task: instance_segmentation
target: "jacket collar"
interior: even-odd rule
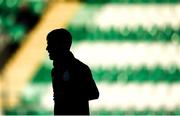
[[[59,69],[64,68],[66,68],[64,69],[71,67],[74,62],[75,58],[71,51],[70,51],[66,54],[66,56],[67,54],[66,59],[62,60],[61,59],[57,60],[54,60],[53,63],[54,68],[59,68],[57,69],[61,68]]]

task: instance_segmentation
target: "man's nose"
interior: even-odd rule
[[[46,48],[47,52],[48,50],[48,45]]]

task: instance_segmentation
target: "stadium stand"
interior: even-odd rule
[[[73,45],[72,50],[76,57],[86,63],[91,67],[92,73],[100,91],[100,99],[90,102],[90,106],[91,114],[100,115],[180,115],[180,104],[179,99],[180,95],[179,91],[180,87],[180,62],[179,57],[180,43],[180,6],[178,0],[87,0],[80,0],[80,2],[55,0],[51,2],[44,0],[30,0],[26,1],[16,0],[1,0],[0,5],[0,86],[2,82],[13,86],[1,87],[0,91],[1,95],[0,100],[0,114],[10,115],[11,114],[26,114],[37,115],[52,114],[53,106],[50,72],[52,67],[52,63],[47,57],[45,49],[46,44],[45,39],[48,32],[54,28],[65,27],[73,34]],[[8,95],[5,98],[3,94]]]

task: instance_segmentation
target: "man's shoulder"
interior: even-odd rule
[[[90,69],[89,66],[84,63],[78,59],[75,58],[75,63],[77,67],[89,70]]]

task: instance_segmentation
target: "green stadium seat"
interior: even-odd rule
[[[30,0],[32,1],[28,1],[28,4],[32,12],[34,12],[36,14],[41,15],[43,12],[45,8],[46,4],[47,1],[40,0],[34,1],[36,0]]]
[[[32,83],[45,83],[43,84],[51,83],[51,68],[44,65],[42,65],[37,73],[36,75],[35,73],[33,80],[32,78]]]
[[[20,42],[23,38],[24,37],[26,32],[26,28],[25,25],[17,25],[13,27],[9,30],[9,33],[12,38],[14,42]]]
[[[12,0],[14,1],[10,0],[5,0],[6,4],[5,2],[6,6],[6,8],[12,11],[17,9],[18,8],[20,4],[20,0]]]
[[[7,29],[12,28],[15,24],[15,17],[12,15],[8,15],[10,16],[2,16],[3,24],[2,24],[5,29]]]

